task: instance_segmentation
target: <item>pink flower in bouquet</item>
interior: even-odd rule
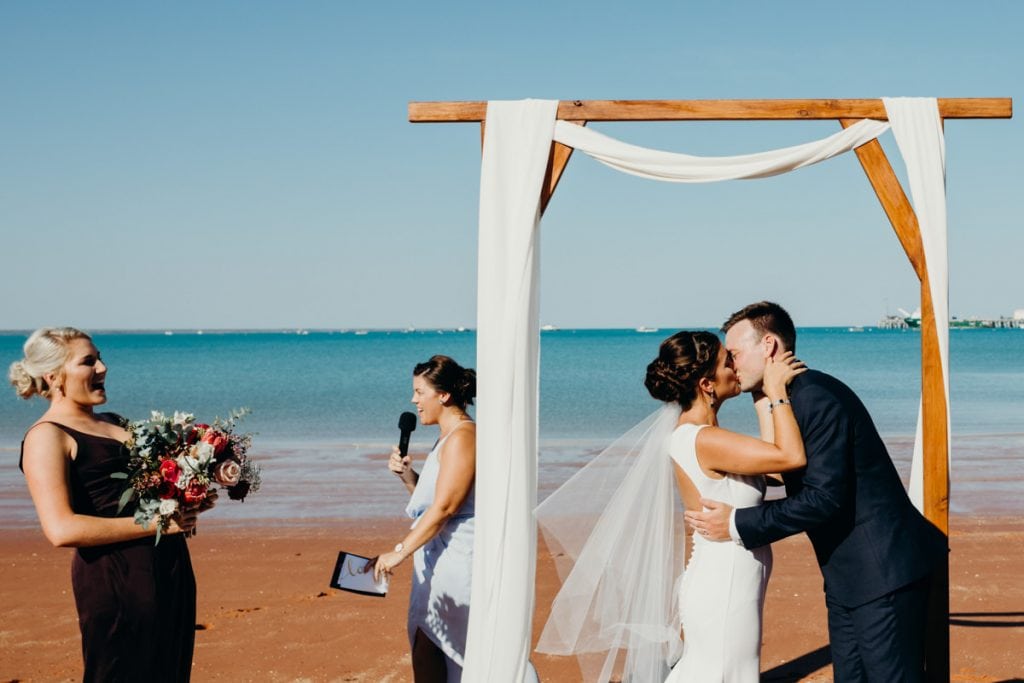
[[[183,491],[183,499],[186,504],[197,504],[201,502],[206,498],[207,492],[207,486],[196,481],[192,481]]]
[[[221,432],[215,430],[209,429],[202,436],[201,441],[209,444],[213,446],[215,455],[220,455],[228,444],[229,440],[227,436]]]
[[[217,464],[214,473],[214,477],[217,483],[222,486],[227,487],[235,486],[239,482],[241,475],[241,466],[236,460],[228,458]]]
[[[172,459],[168,458],[161,461],[159,468],[159,471],[165,482],[173,483],[177,482],[180,475],[180,466]]]
[[[160,499],[167,499],[174,498],[177,494],[178,489],[172,482],[164,481],[159,484],[157,494]]]

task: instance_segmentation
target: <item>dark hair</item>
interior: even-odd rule
[[[451,358],[444,355],[434,355],[428,361],[415,365],[412,376],[421,376],[425,379],[437,390],[450,394],[452,403],[461,408],[472,405],[476,394],[476,374],[474,369],[464,368]]]
[[[778,304],[766,300],[751,304],[732,314],[722,326],[722,332],[726,333],[735,325],[744,320],[748,320],[759,335],[774,334],[781,340],[784,349],[795,353],[796,348],[796,330],[790,315]]]
[[[658,357],[648,365],[645,381],[645,385],[653,398],[663,401],[679,403],[684,411],[690,408],[698,393],[698,383],[700,379],[713,377],[717,368],[717,363],[721,342],[714,333],[703,331],[681,331],[664,340],[660,345]]]

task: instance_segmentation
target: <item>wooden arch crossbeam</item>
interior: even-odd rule
[[[948,410],[928,274],[917,216],[877,138],[854,150],[921,284],[921,309],[924,515],[938,528],[949,536]],[[782,99],[770,100],[560,100],[556,118],[584,125],[591,121],[617,122],[634,121],[709,121],[836,120],[845,128],[864,118],[887,120],[888,116],[882,99]],[[948,561],[934,582],[928,638],[928,680],[949,680]],[[487,102],[409,102],[408,117],[411,123],[479,122],[483,139]],[[939,116],[944,119],[1012,118],[1012,98],[938,98]],[[541,198],[542,211],[549,202],[574,150],[555,141],[552,148]]]

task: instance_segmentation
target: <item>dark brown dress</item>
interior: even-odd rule
[[[72,582],[80,624],[85,682],[189,681],[195,637],[196,586],[186,541],[182,534],[165,535],[156,546],[153,537],[111,544],[76,549],[72,564]],[[51,422],[75,439],[78,454],[70,464],[70,485],[73,510],[79,514],[103,517],[131,516],[133,511],[130,505],[118,516],[117,508],[126,480],[110,478],[112,473],[126,471],[127,452],[123,444],[113,439],[83,433],[58,423]]]

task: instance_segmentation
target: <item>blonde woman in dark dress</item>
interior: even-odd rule
[[[72,580],[81,633],[85,681],[189,681],[195,628],[195,582],[185,537],[194,527],[199,510],[184,511],[172,522],[159,544],[154,544],[155,524],[146,529],[134,522],[131,508],[116,512],[125,481],[109,476],[126,470],[128,433],[116,415],[93,410],[106,402],[105,380],[107,369],[90,337],[76,328],[39,328],[24,344],[24,358],[10,365],[9,378],[19,396],[26,399],[37,395],[50,402],[46,412],[25,432],[20,463],[45,536],[55,547],[73,547]]]

